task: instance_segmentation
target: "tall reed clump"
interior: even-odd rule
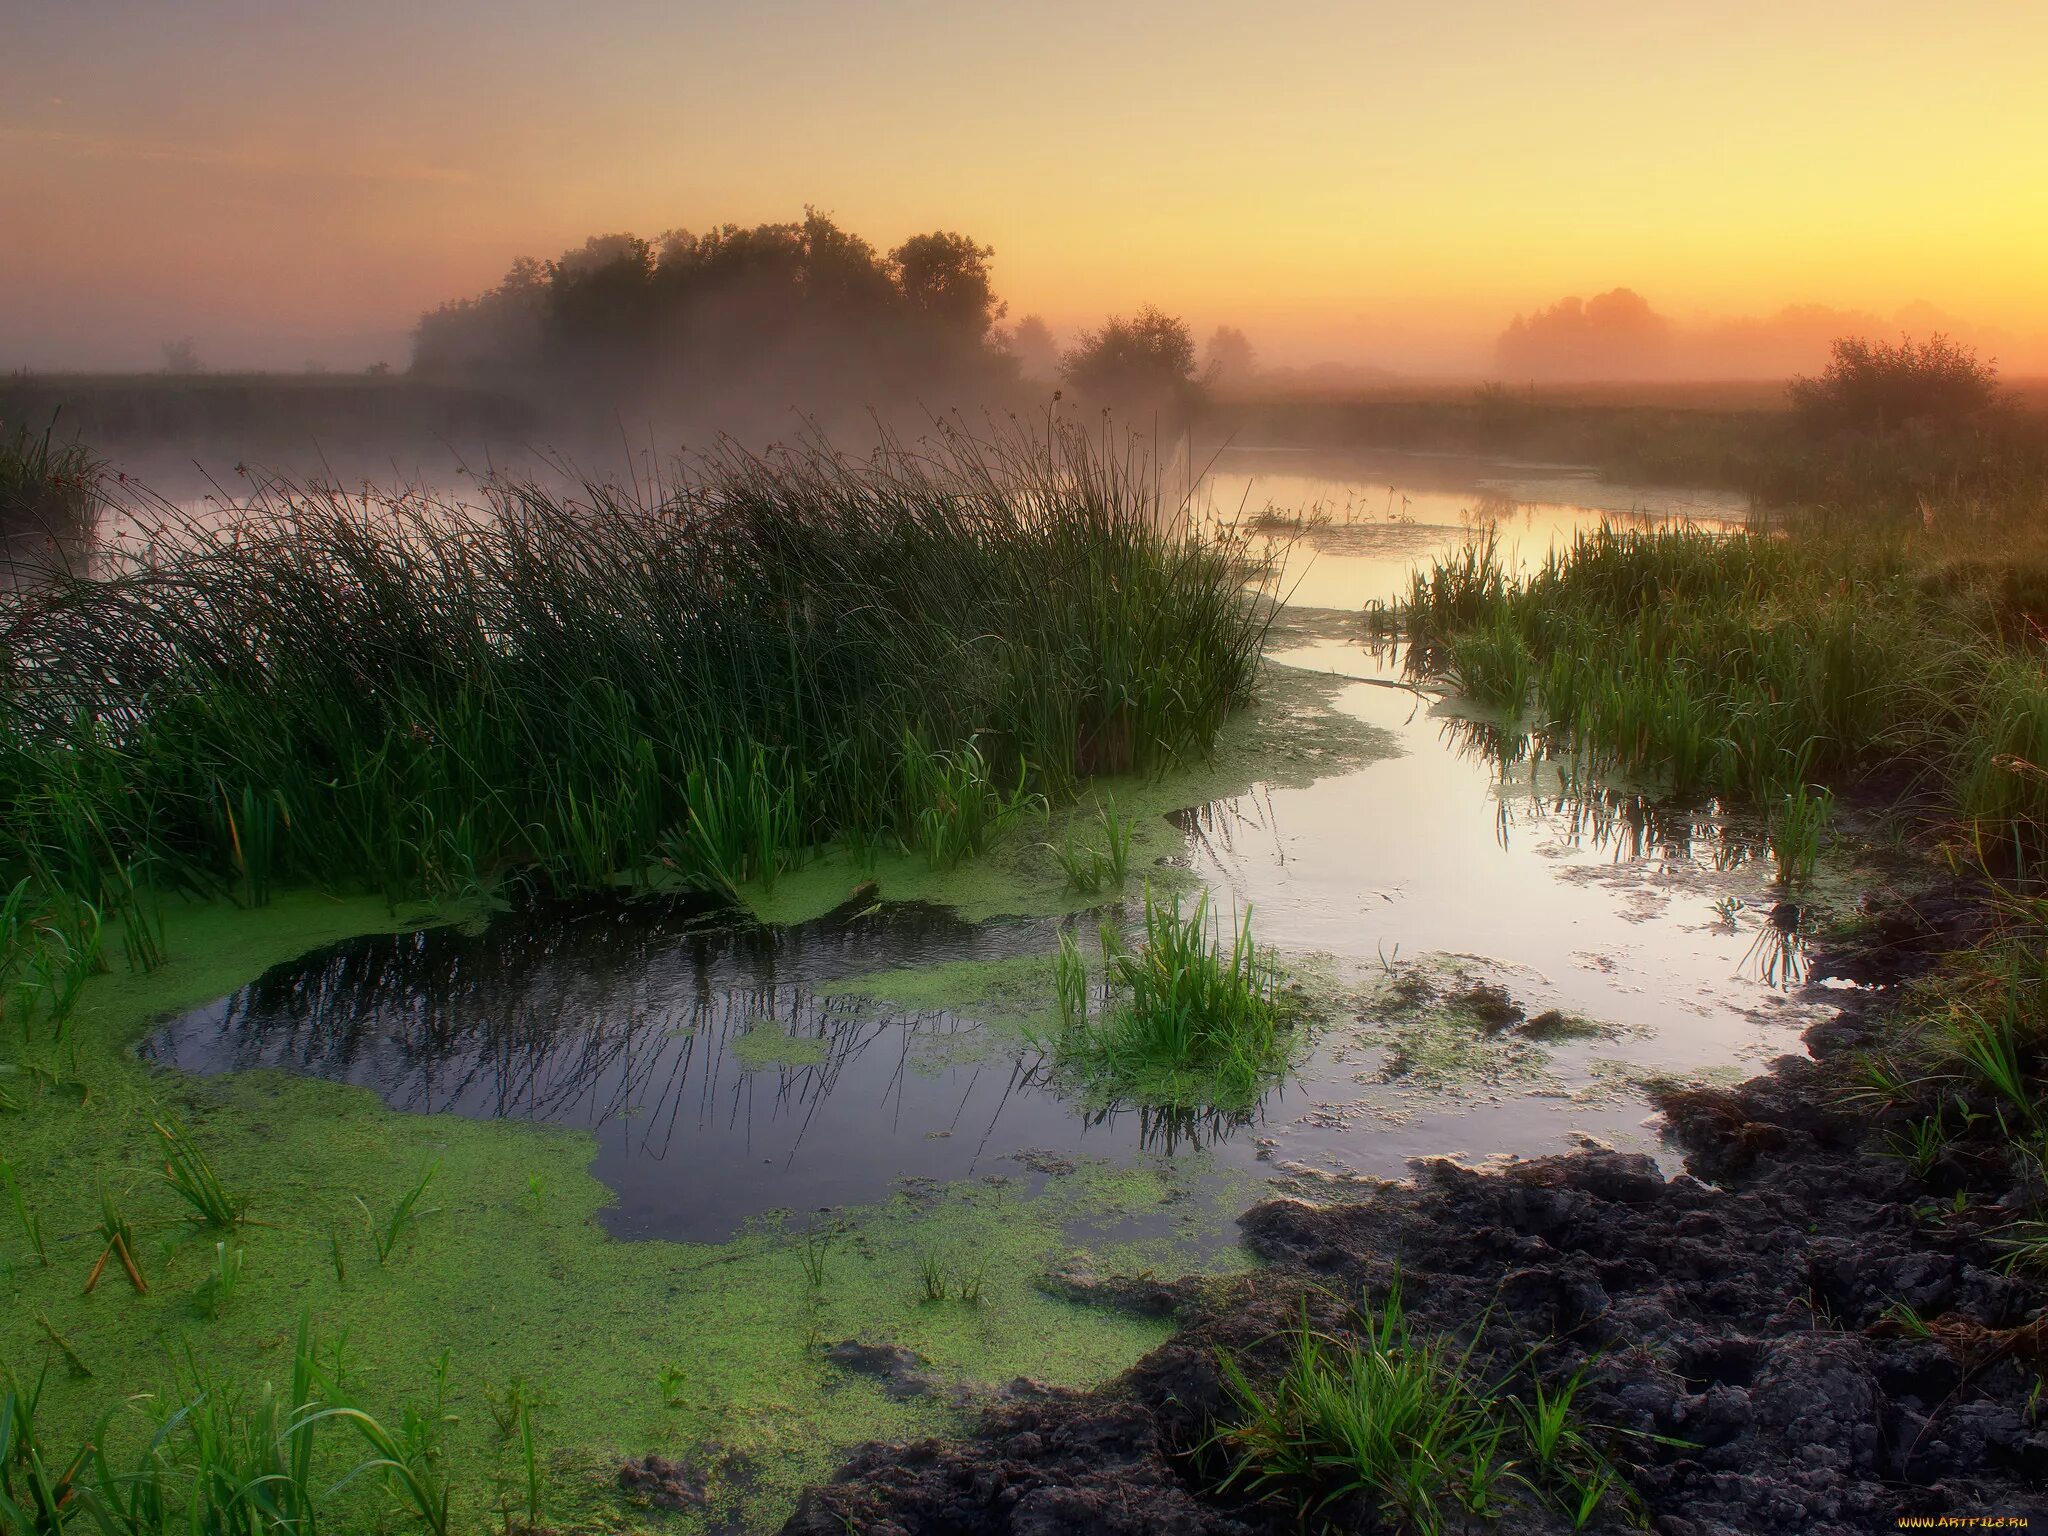
[[[1146,886],[1142,942],[1134,950],[1116,942],[1105,928],[1102,979],[1092,988],[1077,945],[1065,939],[1056,960],[1056,988],[1063,1018],[1055,1049],[1060,1064],[1103,1099],[1175,1110],[1248,1111],[1284,1070],[1300,1005],[1283,985],[1276,961],[1253,942],[1249,913],[1225,935],[1209,910],[1206,892],[1186,914],[1178,898],[1161,900]]]
[[[1594,766],[1661,778],[1673,792],[1735,794],[1767,811],[1782,879],[1795,884],[1809,872],[1831,804],[1823,786],[1877,771],[2006,868],[2035,870],[2048,849],[2048,684],[2043,631],[2030,605],[2038,594],[2024,562],[1936,562],[1923,547],[1884,538],[1841,539],[1816,531],[1625,530],[1607,526],[1581,534],[1524,580],[1509,580],[1487,542],[1416,577],[1410,599],[1376,619],[1410,644],[1414,665],[1444,674],[1483,701],[1514,705],[1533,692],[1541,731]]]
[[[942,865],[978,850],[1035,796],[1066,797],[1088,774],[1156,766],[1202,750],[1253,679],[1266,611],[1246,590],[1242,548],[1204,535],[1145,468],[1074,432],[984,440],[953,430],[854,459],[812,444],[754,457],[729,448],[692,463],[658,500],[592,484],[567,497],[525,481],[487,485],[481,508],[273,487],[248,511],[185,517],[159,506],[151,538],[89,575],[56,567],[0,597],[0,878],[96,902],[142,965],[154,957],[147,890],[181,887],[258,903],[285,880],[412,894],[462,893],[522,868],[575,887],[670,873],[707,889],[772,878],[824,842],[888,837]]]
[[[57,441],[54,419],[39,433],[18,422],[10,431],[0,422],[0,541],[35,536],[75,540],[88,532],[100,505],[100,481],[103,465],[82,443]]]

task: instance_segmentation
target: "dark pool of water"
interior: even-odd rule
[[[1048,924],[963,922],[938,909],[907,905],[772,930],[683,903],[619,900],[507,913],[477,932],[448,927],[346,940],[277,967],[225,999],[167,1022],[142,1048],[157,1063],[204,1073],[274,1067],[368,1087],[398,1110],[554,1122],[596,1132],[595,1175],[619,1195],[603,1219],[615,1235],[720,1241],[747,1219],[775,1209],[814,1209],[877,1200],[907,1182],[997,1175],[1035,1181],[1056,1158],[1170,1150],[1227,1128],[1165,1123],[1139,1112],[1090,1115],[1050,1087],[1035,1051],[991,1047],[978,1023],[943,1012],[907,1014],[831,992],[832,982],[863,971],[1016,955],[1050,946]]]

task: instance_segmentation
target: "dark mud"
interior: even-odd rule
[[[1305,1528],[1290,1508],[1218,1497],[1204,1442],[1230,1400],[1215,1363],[1220,1348],[1256,1364],[1278,1360],[1277,1335],[1303,1316],[1337,1328],[1362,1290],[1378,1298],[1399,1268],[1411,1324],[1469,1337],[1484,1317],[1481,1351],[1503,1365],[1530,1357],[1550,1380],[1586,1372],[1581,1404],[1638,1500],[1633,1514],[1610,1501],[1609,1527],[1643,1523],[1666,1536],[1893,1531],[1912,1516],[2026,1516],[2048,1523],[2048,1432],[2036,1393],[2048,1356],[2042,1292],[1997,1269],[1993,1231],[2014,1191],[1977,1187],[1957,1216],[1952,1177],[1930,1186],[1874,1146],[1875,1126],[1841,1096],[1852,1058],[1885,1027],[1886,993],[1872,993],[1807,1035],[1812,1058],[1786,1057],[1739,1088],[1671,1092],[1662,1105],[1690,1172],[1667,1181],[1646,1157],[1594,1150],[1482,1173],[1441,1162],[1347,1204],[1266,1201],[1243,1216],[1243,1241],[1269,1267],[1253,1276],[1160,1289],[1155,1304],[1177,1305],[1181,1331],[1108,1389],[995,1406],[971,1440],[863,1447],[830,1484],[809,1491],[784,1536],[1111,1533],[1275,1533]],[[1814,973],[1895,983],[1972,936],[1973,904],[1945,896],[1873,913]],[[1382,1530],[1364,1505],[1336,1505],[1308,1529]],[[1502,1520],[1499,1530],[1567,1530],[1563,1518],[1529,1507]],[[1933,1324],[1929,1331],[1899,1325],[1899,1303]]]

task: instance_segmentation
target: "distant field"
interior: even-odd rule
[[[208,443],[239,453],[318,440],[341,444],[479,437],[518,437],[533,429],[532,412],[525,402],[507,394],[416,381],[402,375],[299,373],[193,374],[53,374],[0,376],[0,424],[48,425],[55,418],[59,437],[76,437],[98,448],[149,445],[183,448]]]

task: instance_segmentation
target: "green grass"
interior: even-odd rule
[[[0,1401],[0,1517],[17,1536],[57,1536],[65,1530],[92,1531],[97,1536],[166,1536],[201,1530],[221,1536],[258,1536],[315,1530],[322,1520],[376,1519],[364,1499],[378,1482],[429,1530],[443,1536],[450,1526],[447,1493],[437,1463],[440,1449],[433,1415],[407,1405],[397,1434],[351,1401],[338,1347],[322,1365],[322,1347],[302,1315],[294,1345],[288,1390],[246,1394],[188,1364],[188,1377],[165,1396],[145,1396],[135,1404],[151,1430],[132,1464],[117,1465],[110,1451],[110,1415],[77,1450],[61,1450],[45,1443],[36,1420],[44,1384],[7,1379]],[[327,1426],[354,1431],[357,1454],[319,1434]]]
[[[775,880],[833,842],[896,844],[943,870],[982,850],[1017,817],[1099,773],[1152,769],[1199,756],[1250,689],[1268,608],[1246,594],[1238,551],[1202,535],[1145,471],[1077,435],[980,441],[947,431],[915,450],[895,446],[855,462],[814,447],[701,460],[658,502],[594,485],[568,498],[515,482],[486,487],[490,512],[275,488],[252,512],[181,520],[162,509],[154,538],[93,576],[57,569],[0,598],[0,882],[29,881],[35,911],[63,898],[92,907],[137,970],[162,964],[160,893],[187,890],[261,906],[282,885],[463,898],[523,872],[567,888],[661,879],[718,890]]]
[[[1754,808],[1764,818],[1779,886],[1794,889],[1810,880],[1835,822],[1837,791],[1877,791],[1907,841],[1928,845],[1977,883],[1992,917],[1989,932],[1907,994],[1884,1048],[1863,1065],[1853,1098],[1870,1116],[1874,1137],[1942,1191],[1995,1199],[2014,1188],[2039,1190],[2048,1147],[2048,877],[2048,566],[2035,500],[2024,520],[2004,504],[1948,495],[1901,531],[1874,502],[1851,520],[1824,509],[1777,527],[1726,534],[1683,528],[1590,531],[1525,580],[1508,580],[1489,541],[1417,577],[1407,602],[1370,618],[1409,647],[1410,661],[1493,703],[1512,704],[1531,688],[1538,748],[1685,795],[1713,795]],[[2043,1220],[2038,1200],[2014,1211],[2010,1239],[2022,1254]]]
[[[1080,895],[1091,896],[1121,889],[1127,876],[1133,837],[1132,824],[1118,813],[1114,800],[1106,800],[1098,808],[1091,824],[1070,824],[1061,843],[1047,845],[1064,876],[1069,890]]]
[[[1929,545],[1874,535],[1842,540],[1808,524],[1794,533],[1600,528],[1583,534],[1524,580],[1509,580],[1490,539],[1416,576],[1406,602],[1370,616],[1381,631],[1404,642],[1415,667],[1445,676],[1480,701],[1511,707],[1531,698],[1542,741],[1594,768],[1655,781],[1677,795],[1713,793],[1745,800],[1767,814],[1782,883],[1797,884],[1809,874],[1832,815],[1828,788],[1877,770],[1954,837],[2007,869],[2031,870],[2048,850],[2048,678],[2042,671],[2043,632],[2022,622],[2038,555],[2021,550],[1996,563],[1939,558]]]
[[[1317,1329],[1305,1319],[1284,1340],[1281,1368],[1261,1383],[1246,1363],[1226,1353],[1219,1360],[1235,1406],[1215,1436],[1232,1461],[1223,1483],[1294,1503],[1305,1522],[1338,1511],[1428,1534],[1502,1516],[1525,1498],[1547,1502],[1582,1527],[1607,1503],[1616,1478],[1574,1406],[1582,1377],[1549,1387],[1538,1378],[1517,1396],[1484,1368],[1475,1340],[1461,1347],[1447,1336],[1415,1334],[1408,1324],[1398,1275],[1380,1306],[1360,1306],[1341,1330]]]
[[[1083,1082],[1098,1100],[1139,1104],[1156,1109],[1247,1112],[1285,1070],[1300,1007],[1282,982],[1277,962],[1252,941],[1250,912],[1225,935],[1209,910],[1206,892],[1184,914],[1180,897],[1159,898],[1146,886],[1141,942],[1132,950],[1107,927],[1102,930],[1102,980],[1092,987],[1077,943],[1065,935],[1055,963],[1055,986],[1062,1016],[1054,1050],[1061,1069]]]
[[[102,465],[82,443],[58,441],[54,416],[41,432],[32,431],[26,424],[0,422],[0,541],[42,534],[62,540],[76,540],[87,533],[99,508]]]

